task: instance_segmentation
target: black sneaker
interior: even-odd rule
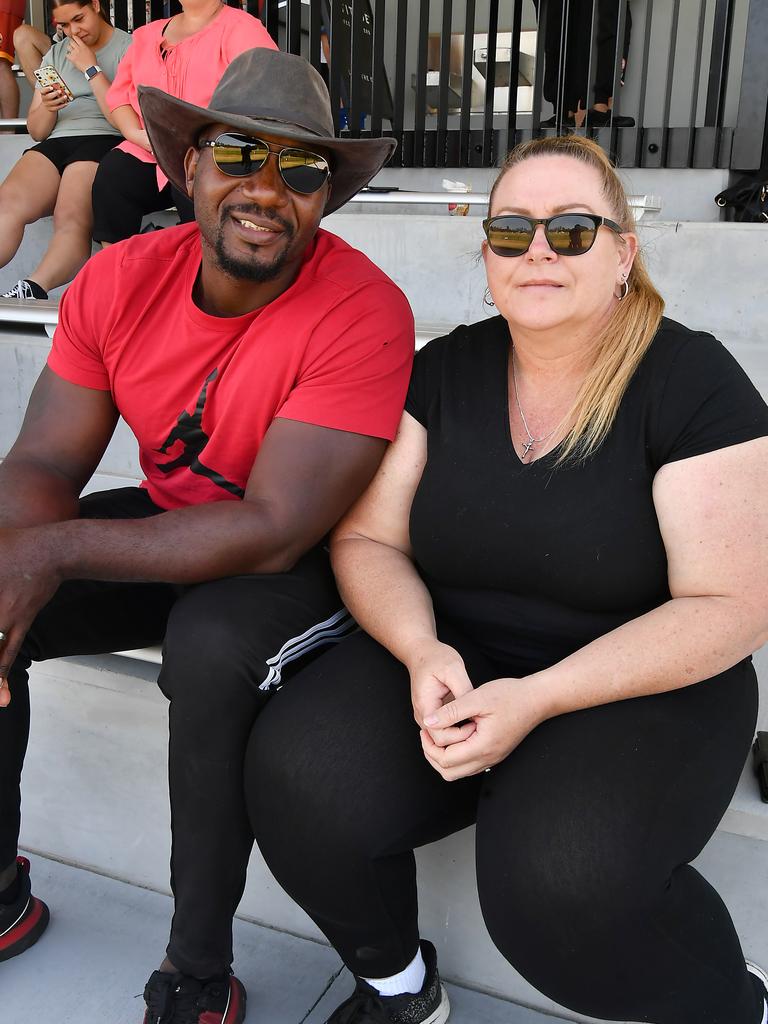
[[[5,961],[23,952],[34,944],[44,932],[49,922],[49,910],[43,902],[32,895],[29,876],[31,864],[25,857],[17,857],[17,867],[19,886],[18,895],[14,903],[8,905],[0,904],[0,961]]]
[[[763,990],[764,1008],[764,1013],[763,1020],[768,1016],[768,974],[761,968],[752,962],[747,960],[746,965],[748,973],[757,978],[761,985]]]
[[[154,971],[145,987],[144,996],[147,1007],[142,1024],[242,1024],[245,1018],[246,992],[241,982],[232,975],[219,980],[204,982],[186,975]]]
[[[1,295],[2,298],[14,298],[28,300],[48,299],[48,293],[40,286],[35,282],[28,279],[20,279],[13,287]]]
[[[450,1006],[447,994],[440,981],[436,960],[436,952],[433,945],[427,941],[422,940],[420,945],[426,968],[424,985],[419,993],[408,993],[392,996],[382,996],[370,985],[358,977],[353,995],[337,1008],[325,1024],[444,1024],[450,1014]]]
[[[553,114],[550,118],[541,121],[539,127],[543,129],[548,129],[557,128],[557,116]],[[572,129],[576,127],[574,115],[565,115],[562,120],[562,126],[564,130],[568,129]]]
[[[613,116],[611,111],[599,111],[591,109],[587,112],[585,124],[586,128],[600,128],[605,127],[622,128],[635,126],[635,119],[629,116],[617,114]]]
[[[143,995],[147,1008],[144,1015],[143,1024],[170,1024],[173,1012],[173,997],[175,989],[184,976],[177,974],[172,974],[167,972],[155,971],[150,977],[145,987]]]

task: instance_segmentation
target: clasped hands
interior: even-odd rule
[[[0,632],[4,636],[0,642],[0,708],[7,706],[12,698],[7,683],[7,677],[26,634],[39,610],[49,601],[58,588],[61,578],[51,565],[45,546],[40,543],[39,531],[34,528],[22,529],[2,528],[0,532]]]
[[[455,649],[433,638],[425,638],[412,645],[407,664],[411,678],[411,693],[415,719],[421,730],[420,737],[425,758],[446,781],[452,781],[479,773],[501,762],[524,738],[527,734],[548,716],[541,698],[541,688],[530,678],[496,678],[474,688],[461,657]]]

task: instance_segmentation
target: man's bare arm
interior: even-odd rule
[[[291,568],[303,553],[323,538],[367,485],[379,464],[387,443],[380,439],[278,418],[269,429],[251,473],[243,501],[222,501],[175,510],[148,519],[125,521],[80,520],[30,531],[41,548],[50,549],[48,556],[62,578],[157,580],[187,584],[238,574],[282,572]]]
[[[286,571],[326,534],[367,485],[376,470],[387,444],[384,440],[279,418],[270,427],[255,463],[242,501],[223,501],[176,510],[142,520],[74,520],[0,532],[0,627],[8,636],[0,651],[0,678],[5,678],[26,632],[40,607],[50,598],[62,580],[72,578],[163,581],[189,584],[232,575]],[[0,690],[0,706],[10,698]]]
[[[110,392],[84,388],[67,382],[45,367],[33,390],[19,436],[0,467],[0,527],[26,527],[77,517],[79,493],[93,474],[114,430],[118,416]]]

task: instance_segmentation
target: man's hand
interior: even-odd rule
[[[47,603],[57,590],[61,579],[52,566],[43,546],[36,538],[39,530],[29,529],[0,529],[0,633],[4,634],[0,646],[0,708],[7,706],[12,698],[7,683],[7,677],[26,634],[39,610]]]
[[[69,42],[66,58],[77,69],[81,72],[98,63],[95,54],[82,40],[75,36],[71,36]]]
[[[479,773],[500,762],[539,724],[548,717],[542,697],[541,683],[529,683],[527,679],[501,678],[490,681],[449,703],[425,718],[421,734],[422,745],[426,759],[447,782]],[[434,734],[440,737],[439,745],[433,738]]]
[[[445,703],[472,692],[472,683],[467,674],[463,660],[456,650],[432,637],[425,637],[414,644],[408,655],[407,664],[411,679],[411,696],[416,723],[424,730],[425,718],[439,710]],[[433,742],[439,746],[444,746],[451,742],[456,742],[457,730],[451,730],[449,739],[442,738],[444,730],[433,728],[428,731]],[[460,730],[462,738],[468,738],[474,730],[474,723],[469,723]]]

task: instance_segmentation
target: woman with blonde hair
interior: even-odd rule
[[[483,254],[495,317],[431,342],[418,354],[400,431],[371,486],[336,530],[332,556],[342,594],[363,630],[290,682],[256,725],[246,765],[252,823],[263,853],[279,881],[324,931],[358,979],[354,994],[328,1019],[333,1024],[441,1024],[449,1015],[431,944],[419,939],[413,849],[476,822],[476,871],[482,911],[492,939],[509,962],[544,994],[578,1013],[607,1020],[686,1024],[765,1024],[766,977],[745,959],[727,909],[691,863],[715,830],[739,779],[755,726],[758,690],[750,655],[768,639],[768,408],[741,369],[717,340],[662,317],[663,303],[644,269],[626,196],[611,164],[596,144],[579,137],[536,139],[511,151],[492,191]]]

